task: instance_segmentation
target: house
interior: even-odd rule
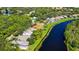
[[[53,17],[50,19],[50,22],[55,22],[56,19]]]
[[[12,43],[13,44],[18,44],[18,47],[22,50],[27,50],[28,48],[29,42],[25,40],[30,36],[18,36],[18,39],[17,40],[13,40]]]
[[[63,14],[62,16],[56,16],[55,18],[56,22],[58,20],[60,20],[64,18]]]
[[[55,18],[53,16],[52,18],[48,18],[46,19],[48,22],[49,23],[55,22]]]
[[[32,15],[30,14],[35,13],[34,9],[33,11],[30,11],[29,14]]]
[[[65,15],[62,16],[65,18],[67,18],[67,16]]]
[[[35,23],[37,24],[33,24],[32,27],[33,28],[37,30],[42,29],[43,29],[44,25],[44,23]]]
[[[37,17],[32,17],[31,20],[32,20],[32,24],[36,24],[35,23],[37,19]]]
[[[29,31],[24,31],[22,35],[29,35],[29,36],[34,32],[27,30]]]
[[[29,41],[26,40],[31,37],[32,34],[35,29],[30,27],[31,28],[29,28],[23,32],[23,34],[16,37],[17,40],[13,40],[12,43],[13,44],[18,44],[18,47],[23,50],[27,50],[29,45]]]
[[[75,17],[79,16],[79,14],[73,14],[75,15],[71,15]]]

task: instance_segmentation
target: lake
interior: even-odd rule
[[[47,37],[42,44],[42,45],[39,50],[40,51],[67,51],[67,48],[64,42],[65,39],[64,32],[67,25],[68,24],[72,22],[71,20],[69,21],[68,21],[55,25],[50,32],[50,33]]]

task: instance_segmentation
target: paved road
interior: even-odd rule
[[[55,26],[54,25],[54,29],[53,27],[50,33],[43,43],[40,49],[38,50],[41,51],[67,51],[66,45],[64,43],[65,37],[64,36],[64,32],[67,25],[67,24],[71,22],[72,21],[68,21],[61,23]]]

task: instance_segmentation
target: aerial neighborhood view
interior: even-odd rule
[[[0,7],[0,51],[79,51],[79,37],[78,39],[79,35],[79,8],[75,7]]]

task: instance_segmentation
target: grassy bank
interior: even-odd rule
[[[54,22],[47,25],[46,30],[42,31],[42,35],[43,34],[40,38],[36,40],[34,44],[30,45],[28,49],[30,51],[37,51],[41,46],[46,37],[48,36],[52,28],[57,24],[67,21],[72,20],[72,18],[67,18],[59,20],[56,22]]]
[[[79,20],[76,20],[72,22],[73,23],[68,24],[66,29],[65,32],[65,39],[66,37],[65,43],[67,46],[67,50],[70,51],[79,51]]]

